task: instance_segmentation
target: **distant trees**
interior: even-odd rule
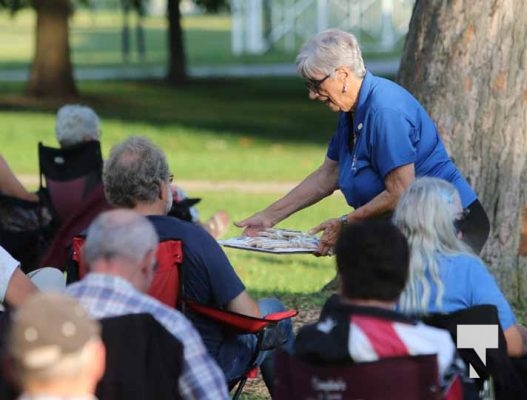
[[[70,97],[75,96],[79,93],[74,79],[69,40],[69,18],[72,12],[72,2],[68,0],[0,0],[0,8],[4,8],[13,13],[24,7],[31,7],[36,11],[35,42],[35,50],[31,65],[30,75],[27,85],[27,92],[32,95],[43,97]],[[168,36],[168,50],[167,80],[172,83],[179,84],[185,81],[187,77],[184,38],[183,30],[181,25],[180,0],[167,0]],[[216,11],[222,7],[226,6],[226,0],[194,0],[197,4],[211,11]],[[120,5],[134,7],[138,10],[146,5],[149,0],[122,0]],[[89,3],[89,0],[77,0],[82,3]]]
[[[24,7],[30,6],[36,11],[35,40],[35,51],[33,57],[27,89],[28,93],[37,96],[59,97],[76,96],[77,90],[73,75],[73,70],[71,62],[69,42],[69,16],[72,10],[70,0],[0,0],[0,6],[9,10],[13,13]]]
[[[34,0],[32,3],[37,15],[35,31],[35,50],[31,66],[30,76],[27,85],[27,90],[31,95],[56,97],[75,96],[77,92],[70,55],[69,38],[69,16],[71,12],[71,5],[69,0]]]

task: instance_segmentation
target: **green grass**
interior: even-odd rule
[[[92,105],[102,118],[103,152],[105,156],[113,144],[132,133],[149,136],[165,149],[176,178],[183,179],[235,180],[252,181],[288,181],[300,179],[323,162],[325,147],[335,126],[336,116],[323,106],[309,101],[301,81],[295,78],[267,79],[196,80],[181,88],[171,88],[160,82],[82,82],[79,87],[85,98],[75,100]],[[52,145],[56,143],[54,136],[54,120],[56,110],[61,103],[48,103],[26,100],[21,94],[21,85],[0,83],[0,107],[4,108],[1,114],[0,145],[4,156],[16,171],[26,173],[37,173],[36,143],[40,141]]]
[[[149,137],[164,149],[177,180],[264,181],[298,181],[319,165],[324,158],[326,145],[335,125],[336,116],[321,105],[309,101],[300,80],[295,78],[267,79],[196,80],[181,88],[173,88],[157,82],[84,82],[79,85],[84,97],[75,101],[91,104],[101,117],[103,153],[106,157],[111,146],[131,134],[141,134]],[[333,258],[318,258],[308,255],[273,255],[227,249],[227,254],[250,292],[256,297],[276,295],[292,306],[320,305],[323,298],[318,292],[334,275]],[[2,154],[18,174],[37,174],[37,141],[56,146],[54,127],[55,112],[61,102],[50,103],[21,96],[22,85],[0,83],[0,143]],[[270,194],[206,190],[189,194],[193,197],[203,197],[199,207],[203,219],[207,218],[217,209],[224,208],[234,220],[239,220],[252,214],[284,194],[279,192]],[[347,207],[341,195],[335,195],[314,206],[300,212],[282,223],[282,227],[306,230],[326,219],[342,214]],[[239,235],[241,231],[232,225],[227,236]]]
[[[93,12],[83,9],[78,9],[70,20],[70,44],[73,62],[76,67],[123,67],[127,65],[138,66],[165,65],[167,60],[166,43],[167,20],[163,17],[146,17],[143,23],[146,41],[146,59],[140,60],[137,51],[135,32],[135,17],[132,13],[129,20],[130,28],[130,57],[127,63],[123,62],[121,51],[121,34],[123,18],[119,11],[100,10]],[[268,53],[261,55],[233,55],[231,51],[231,17],[227,14],[221,15],[189,15],[182,18],[188,66],[243,64],[293,63],[297,51],[302,42],[297,40],[292,51],[287,51],[280,42]],[[28,68],[33,55],[35,14],[31,9],[24,9],[12,17],[6,11],[0,12],[0,69],[13,68]],[[365,60],[399,57],[403,43],[401,39],[392,52],[364,52]]]

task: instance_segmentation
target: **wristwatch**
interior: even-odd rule
[[[342,215],[339,219],[341,225],[347,225],[349,223],[348,219],[348,215],[347,214],[343,214],[345,215]]]

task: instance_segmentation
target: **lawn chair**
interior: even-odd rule
[[[438,367],[436,355],[423,355],[392,358],[386,358],[372,362],[315,365],[278,349],[275,360],[276,366],[273,399],[278,400],[334,399],[363,400],[387,399],[394,400],[462,400],[462,386],[459,378],[454,379],[451,385],[447,388],[446,393],[442,393],[439,384]]]
[[[228,383],[229,390],[234,391],[233,399],[239,399],[247,379],[256,377],[258,370],[257,359],[260,352],[276,348],[287,341],[286,335],[279,328],[278,322],[297,315],[297,310],[289,310],[268,315],[263,318],[256,318],[196,303],[185,299],[183,280],[184,271],[180,268],[184,257],[182,242],[177,239],[166,239],[159,243],[156,256],[158,265],[151,285],[147,293],[167,305],[178,309],[185,313],[189,310],[207,317],[222,325],[227,329],[237,334],[255,334],[257,338],[257,346],[249,367],[241,376]],[[76,236],[73,241],[73,261],[68,268],[68,283],[81,279],[88,272],[82,256],[82,248],[85,238],[81,236]]]
[[[96,398],[108,400],[173,400],[180,399],[179,390],[179,378],[182,372],[183,360],[183,346],[180,341],[175,338],[156,320],[149,314],[142,313],[100,319],[102,329],[101,336],[106,348],[106,363],[105,372],[98,384],[96,390]],[[0,315],[0,359],[4,365],[0,365],[0,400],[16,400],[20,394],[19,390],[12,376],[9,360],[2,354],[5,350],[3,341],[9,321]]]
[[[460,355],[466,363],[468,369],[469,363],[481,379],[475,379],[477,388],[481,391],[482,396],[494,395],[497,400],[527,399],[527,391],[521,377],[518,373],[507,353],[507,347],[504,335],[500,323],[496,306],[492,305],[479,305],[447,314],[436,313],[425,316],[421,318],[426,324],[447,330],[451,334],[453,341],[457,344],[457,325],[498,325],[498,348],[486,348],[486,364],[482,362],[474,349],[458,349]],[[483,388],[491,386],[495,393],[489,393]],[[491,377],[492,385],[486,385]]]
[[[40,185],[39,192],[52,213],[57,227],[61,225],[83,205],[92,190],[98,185],[102,185],[102,175],[103,161],[99,141],[90,141],[62,149],[48,147],[39,142],[38,148],[39,160],[39,179]]]
[[[144,400],[148,399],[165,400],[180,399],[178,382],[182,371],[183,363],[183,346],[180,341],[175,338],[150,314],[131,314],[121,316],[101,319],[102,331],[102,338],[106,348],[106,365],[105,374],[97,385],[96,394],[97,398],[108,400]]]
[[[4,194],[0,194],[0,243],[14,258],[20,262],[22,270],[27,273],[37,268],[38,261],[50,242],[52,234],[51,217],[47,211],[37,202],[32,202],[9,196]]]

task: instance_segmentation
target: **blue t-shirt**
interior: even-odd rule
[[[439,136],[435,125],[425,110],[413,96],[403,88],[389,80],[377,77],[367,72],[360,90],[356,109],[354,113],[353,130],[355,137],[355,144],[352,155],[348,146],[350,130],[350,113],[340,112],[336,131],[329,144],[327,154],[328,158],[339,163],[339,186],[350,206],[357,208],[363,205],[385,190],[385,176],[395,168],[414,163],[416,177],[425,176],[438,177],[450,182],[458,189],[463,207],[467,207],[478,197],[449,157]]]
[[[183,280],[186,298],[204,304],[219,307],[223,307],[241,293],[246,288],[237,275],[224,252],[215,239],[203,229],[195,224],[183,221],[173,217],[163,216],[147,216],[153,224],[161,240],[166,239],[180,239],[183,244],[183,260],[182,264]],[[192,322],[200,334],[207,349],[214,357],[217,353],[218,347],[224,339],[224,334],[220,325],[206,318],[188,311],[187,316]]]
[[[444,284],[444,294],[442,300],[442,308],[439,310],[435,303],[437,288],[429,278],[431,286],[431,300],[429,304],[429,312],[438,312],[449,313],[473,306],[487,304],[495,305],[497,307],[499,319],[503,329],[507,329],[516,323],[516,319],[512,310],[508,302],[498,286],[494,278],[487,269],[485,265],[476,257],[468,255],[438,255],[439,270],[440,278]]]

